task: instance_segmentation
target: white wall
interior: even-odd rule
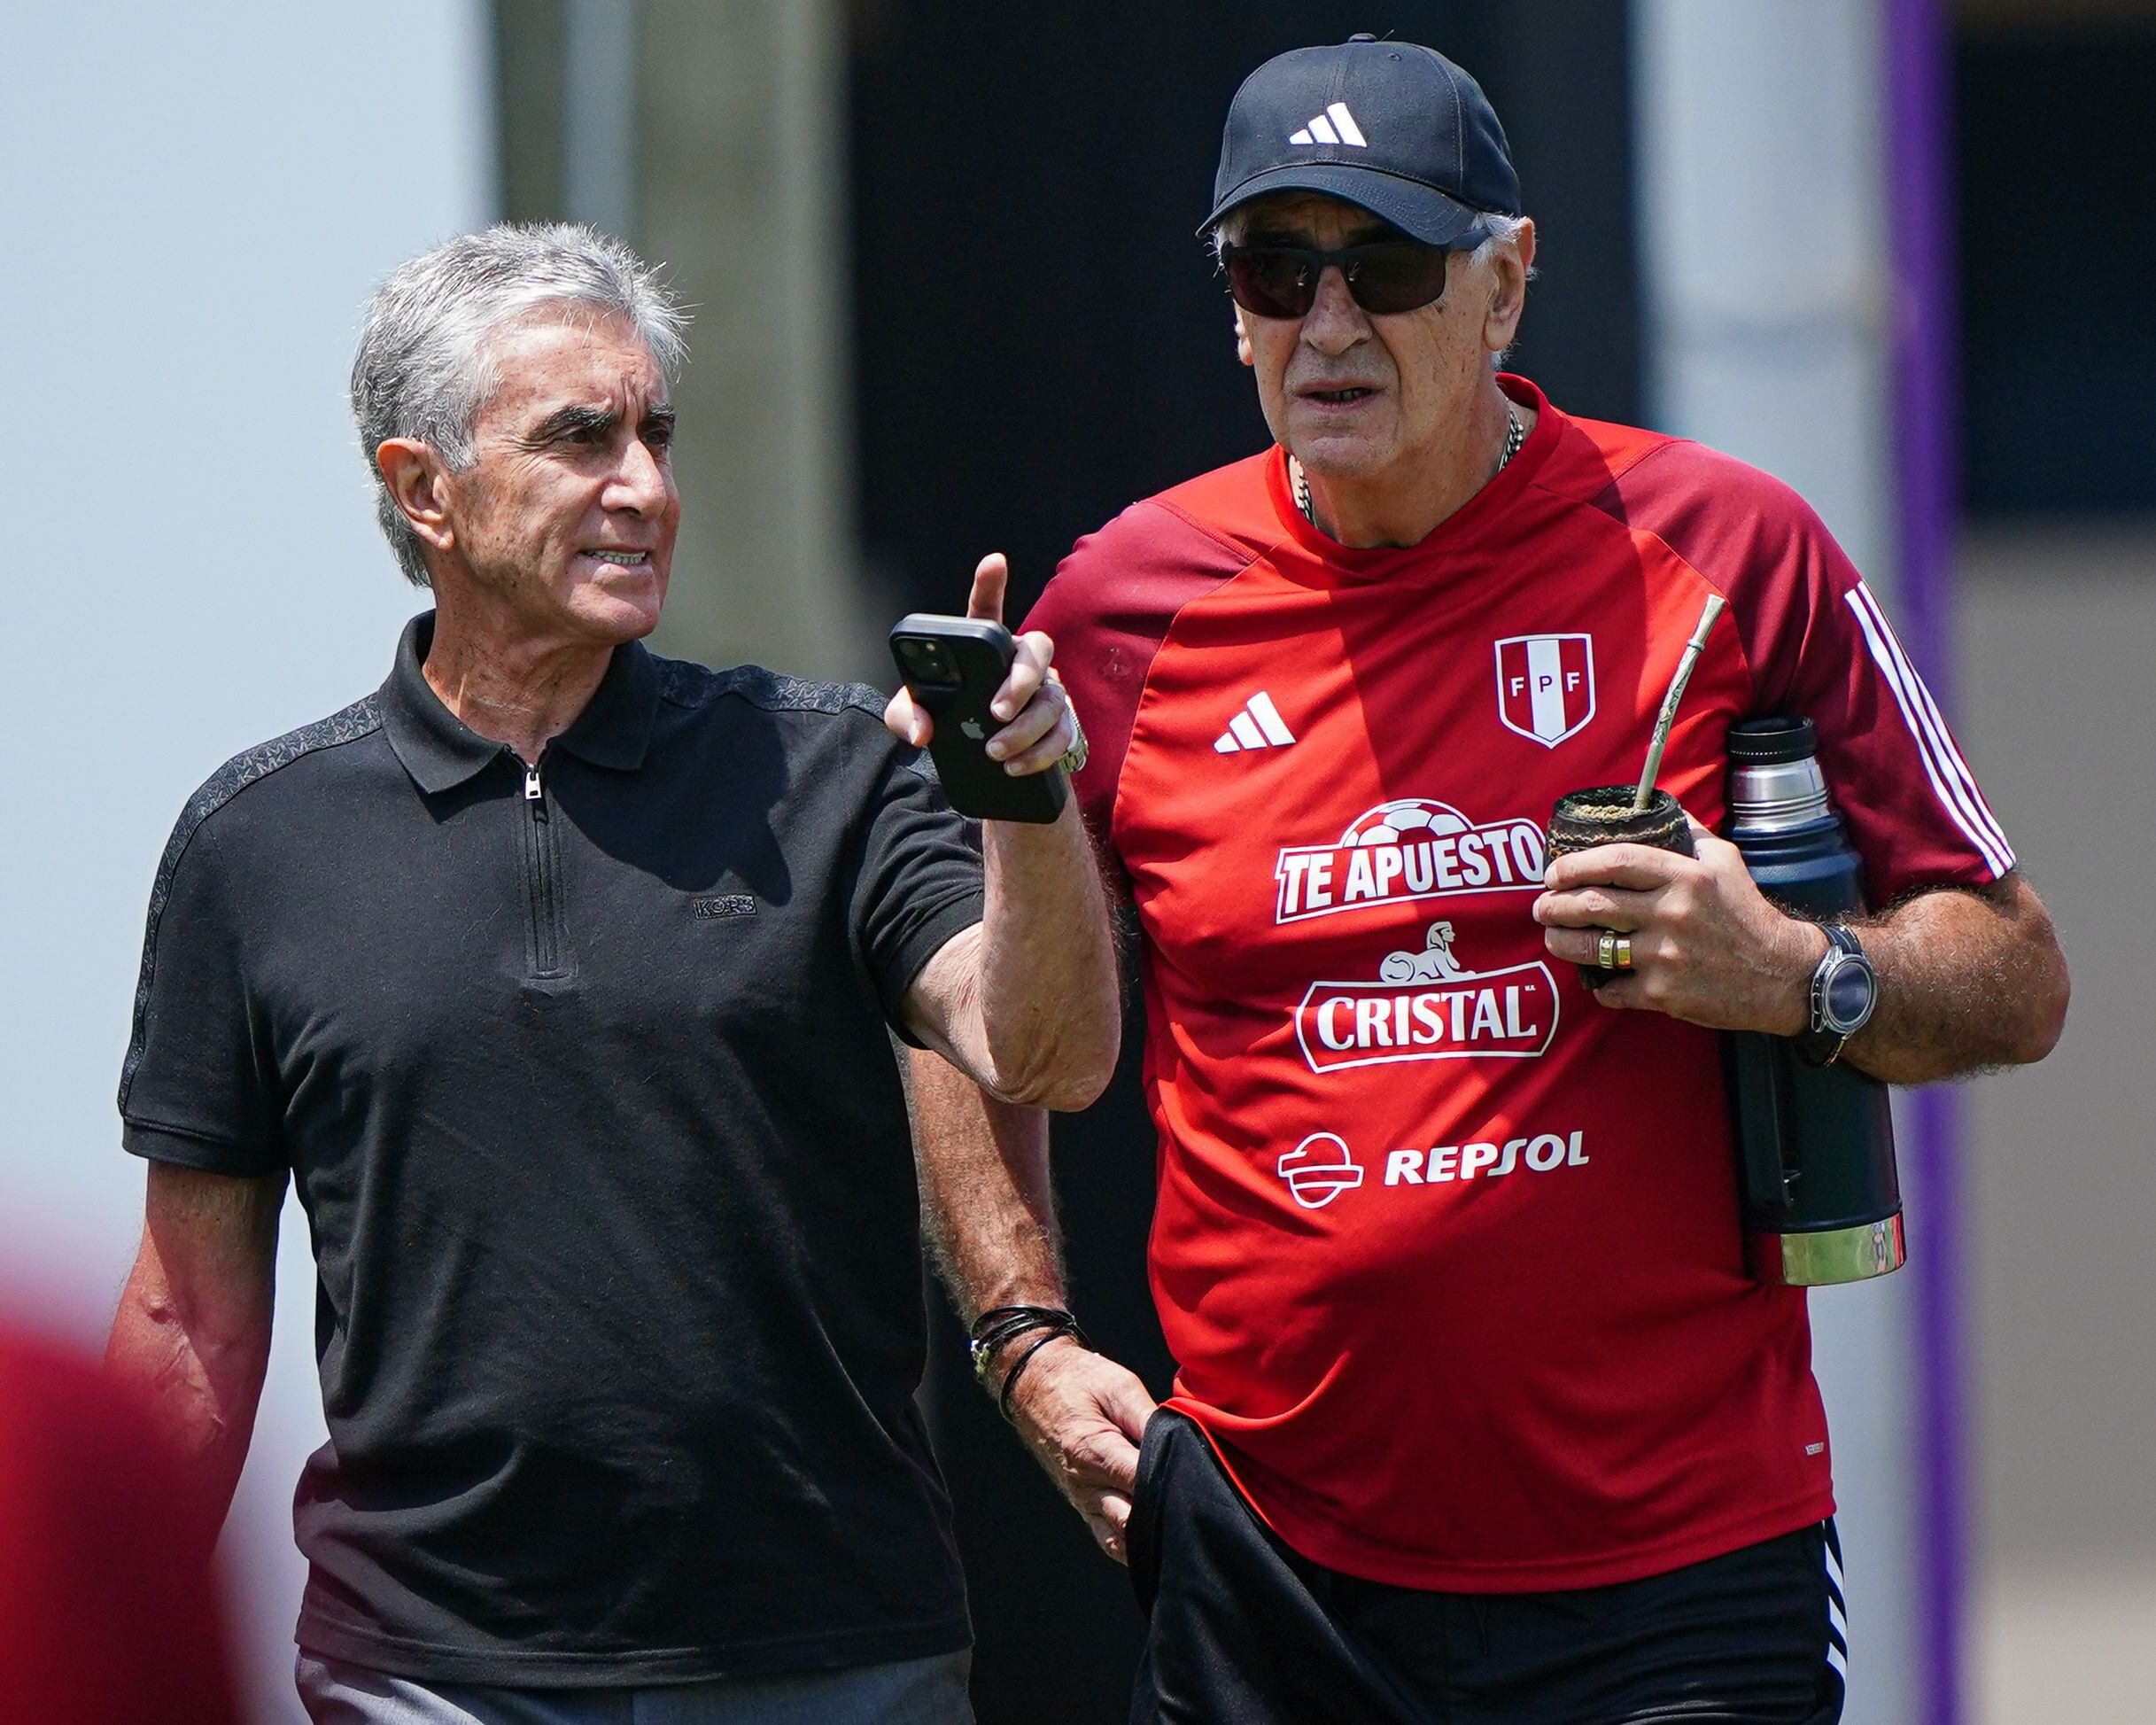
[[[2156,923],[2146,913],[2150,767],[2156,721],[2145,692],[2156,645],[2156,521],[2030,524],[1971,534],[1961,556],[1964,742],[2031,882],[2049,905],[2073,974],[2073,1005],[2059,1050],[2038,1068],[1977,1080],[1970,1100],[1969,1280],[1973,1299],[1980,1538],[1972,1635],[1974,1718],[1983,1725],[2074,1725],[2150,1718],[2156,1589],[2156,1280],[2147,1252],[2156,1224],[2149,1099],[2149,977],[2156,972]]]
[[[1814,505],[1869,579],[1891,588],[1892,520],[1886,371],[1889,285],[1878,0],[1641,0],[1635,13],[1638,186],[1648,398],[1660,424],[1736,454],[1792,484]]]
[[[363,7],[231,0],[213,9],[139,4],[10,9],[0,67],[0,229],[10,243],[0,280],[0,393],[10,418],[0,476],[7,541],[0,698],[0,1302],[88,1341],[99,1338],[139,1226],[143,1169],[119,1148],[113,1096],[128,1031],[148,889],[167,832],[190,790],[231,753],[331,711],[380,682],[401,619],[423,602],[398,577],[375,530],[341,392],[361,307],[374,281],[411,252],[488,219],[494,199],[490,53],[477,0],[371,0]],[[322,1435],[311,1342],[313,1282],[301,1216],[287,1213],[271,1380],[228,1545],[260,1719],[291,1721],[290,1635],[304,1569],[290,1541],[289,1499],[301,1458]]]

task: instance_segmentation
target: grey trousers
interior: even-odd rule
[[[962,1651],[919,1659],[776,1676],[630,1688],[533,1690],[414,1682],[302,1652],[296,1666],[299,1695],[314,1725],[973,1725],[968,1690],[971,1652]]]

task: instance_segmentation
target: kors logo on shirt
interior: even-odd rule
[[[1464,969],[1453,956],[1454,924],[1441,921],[1430,926],[1423,951],[1391,952],[1382,962],[1378,982],[1323,981],[1312,983],[1293,1014],[1297,1037],[1310,1070],[1317,1074],[1378,1063],[1483,1057],[1518,1059],[1540,1057],[1551,1045],[1559,1016],[1560,996],[1549,966],[1539,960],[1483,973]]]
[[[742,918],[755,916],[756,910],[756,902],[753,896],[747,894],[730,894],[720,896],[699,897],[693,899],[693,913],[699,920]]]
[[[1355,819],[1336,843],[1283,848],[1276,864],[1276,924],[1420,898],[1485,891],[1533,890],[1539,888],[1547,856],[1543,832],[1533,821],[1517,818],[1477,826],[1454,807],[1431,799],[1407,797],[1382,803]]]
[[[1595,708],[1592,638],[1587,633],[1508,637],[1495,643],[1499,718],[1508,729],[1551,749],[1578,733],[1593,719]]]
[[[1221,754],[1291,745],[1297,740],[1285,725],[1270,695],[1261,690],[1252,696],[1230,721],[1229,729],[1214,741],[1214,750]]]
[[[1329,105],[1325,112],[1314,117],[1306,128],[1291,133],[1287,140],[1293,145],[1341,144],[1367,149],[1368,142],[1345,102],[1337,102]]]

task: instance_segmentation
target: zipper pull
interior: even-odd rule
[[[523,781],[523,797],[527,802],[540,803],[544,795],[539,770],[535,766],[526,766]]]

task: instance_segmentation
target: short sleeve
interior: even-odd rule
[[[1087,764],[1074,778],[1074,789],[1108,878],[1126,898],[1130,889],[1124,866],[1114,848],[1113,816],[1119,782],[1153,659],[1182,606],[1214,590],[1250,563],[1252,554],[1207,533],[1155,500],[1132,505],[1096,532],[1082,537],[1061,563],[1022,626],[1047,633],[1056,643],[1055,662],[1090,742]]]
[[[1810,718],[1819,734],[1821,770],[1865,866],[1867,897],[1881,906],[1923,888],[1988,885],[2013,868],[2015,858],[1956,740],[1876,596],[1814,511],[1788,486],[1733,458],[1682,440],[1671,440],[1633,467],[1614,489],[1623,518],[1633,531],[1653,532],[1729,599],[1753,680],[1752,716],[1792,715]]]
[[[1989,884],[2013,869],[2016,857],[1941,711],[1874,594],[1817,517],[1794,497],[1787,551],[1793,587],[1803,598],[1761,643],[1753,670],[1766,711],[1809,716],[1819,733],[1821,765],[1833,797],[1865,864],[1870,901],[1880,906],[1927,886]]]
[[[1089,740],[1088,763],[1072,779],[1085,823],[1099,846],[1107,847],[1117,776],[1142,689],[1144,667],[1150,663],[1150,649],[1139,657],[1136,677],[1115,675],[1128,664],[1104,635],[1103,618],[1084,599],[1098,535],[1080,539],[1022,624],[1021,630],[1046,632],[1055,642],[1055,664]]]
[[[273,1173],[288,1164],[280,1135],[276,1082],[266,1027],[258,1022],[245,974],[244,929],[209,827],[190,810],[168,845],[153,886],[130,1045],[124,1063],[119,1100],[125,1148],[138,1155],[216,1173],[249,1177]]]
[[[901,1004],[924,965],[946,942],[982,918],[984,899],[982,862],[966,820],[952,810],[924,754],[893,743],[878,779],[865,828],[849,913],[855,948],[875,984],[886,1020],[904,1036]]]

